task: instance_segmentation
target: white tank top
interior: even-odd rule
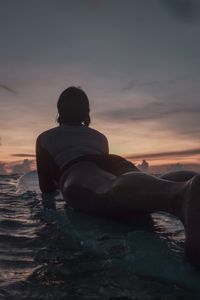
[[[70,162],[82,156],[90,154],[108,154],[109,151],[108,146],[108,142],[106,137],[98,131],[85,126],[60,125],[61,126],[48,130],[39,135],[37,139],[36,146],[36,154],[37,168],[40,188],[42,192],[52,192],[59,187],[59,179],[62,171],[65,166]]]
[[[43,149],[47,150],[54,160],[59,169],[62,169],[64,165],[77,158],[84,155],[91,154],[108,154],[108,142],[106,137],[101,133],[91,128],[84,126],[79,126],[61,125],[61,126],[48,130],[39,135],[38,139],[40,145]]]

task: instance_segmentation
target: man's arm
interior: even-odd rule
[[[108,138],[107,140],[106,136],[103,135],[104,150],[104,154],[109,154],[109,147]]]
[[[51,193],[58,189],[58,184],[56,181],[56,177],[58,174],[58,169],[55,163],[53,158],[47,150],[41,145],[40,136],[37,138],[36,145],[36,158],[37,168],[39,180],[39,185],[42,192],[43,193]]]

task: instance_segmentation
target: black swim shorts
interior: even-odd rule
[[[65,165],[61,172],[63,174],[69,168],[73,165],[80,162],[85,161],[91,162],[93,163],[102,169],[115,175],[118,176],[128,172],[140,172],[140,170],[131,162],[120,156],[111,154],[88,154],[90,155],[85,155],[78,158],[72,161]]]

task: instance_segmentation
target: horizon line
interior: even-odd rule
[[[160,158],[178,156],[182,157],[185,156],[196,155],[200,154],[200,148],[198,148],[194,149],[182,150],[176,151],[160,152],[137,154],[135,154],[124,156],[128,159],[143,159]]]
[[[200,155],[200,148],[196,148],[192,149],[183,150],[173,151],[159,152],[145,153],[137,154],[121,155],[123,156],[127,159],[149,159],[164,158],[176,156],[182,157],[187,156]],[[15,157],[28,158],[37,156],[34,154],[22,153],[16,154],[10,154],[10,156]],[[0,163],[6,163],[6,160],[4,161],[1,160]]]

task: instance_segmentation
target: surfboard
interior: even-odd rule
[[[191,290],[200,291],[200,271],[192,266],[187,260],[184,254],[184,240],[185,238],[183,226],[180,221],[171,215],[163,213],[156,213],[144,218],[139,218],[130,217],[127,219],[113,220],[92,216],[70,209],[66,209],[63,204],[63,209],[55,210],[49,210],[47,216],[57,223],[58,227],[63,230],[67,239],[71,241],[70,243],[80,247],[80,250],[86,251],[97,258],[110,263],[114,269],[119,269],[124,271],[127,276],[136,275],[155,280],[169,283]],[[27,192],[34,192],[40,196],[40,189],[39,191],[37,172],[29,172],[21,177],[18,184],[18,193]]]

